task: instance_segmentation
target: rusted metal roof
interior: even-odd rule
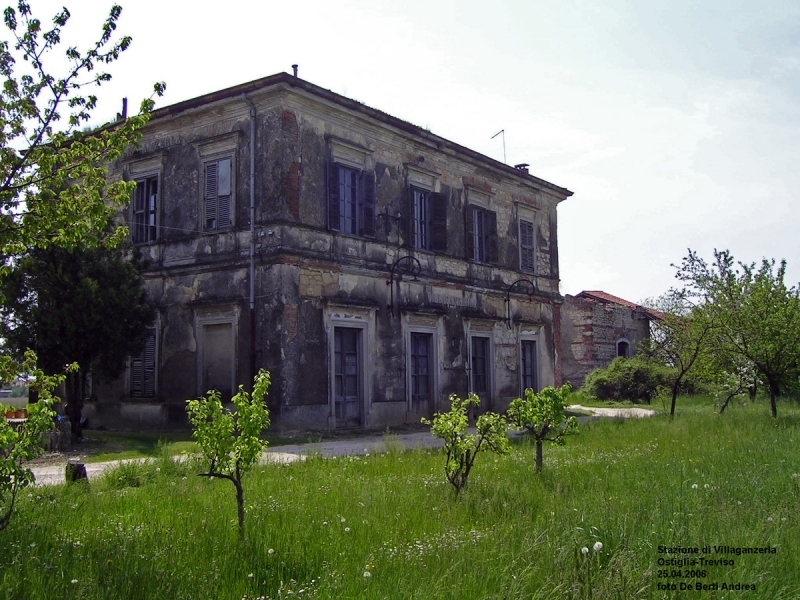
[[[640,305],[634,303],[602,291],[582,291],[574,297],[604,303],[614,304],[638,311],[643,313],[651,319],[660,321],[664,319],[664,314],[659,311]]]

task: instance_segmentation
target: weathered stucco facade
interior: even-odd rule
[[[284,73],[155,111],[139,146],[113,165],[115,175],[138,182],[132,204],[122,214],[150,265],[146,274],[147,292],[160,311],[149,345],[117,383],[96,387],[97,399],[86,406],[89,416],[110,426],[167,426],[185,422],[184,401],[214,387],[227,396],[241,383],[246,385],[260,367],[272,372],[269,400],[275,428],[296,429],[379,426],[415,421],[445,407],[449,393],[480,392],[483,410],[501,410],[526,387],[556,384],[559,294],[556,208],[571,192],[467,149],[420,128]]]
[[[616,356],[635,356],[638,345],[650,336],[650,320],[661,318],[658,312],[600,291],[584,291],[574,296],[566,295],[561,310],[561,365],[563,381],[571,383],[575,389],[583,385],[585,377],[594,369],[608,366]]]

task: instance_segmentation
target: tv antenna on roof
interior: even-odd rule
[[[506,155],[505,138],[504,129],[501,129],[501,130],[494,135],[493,135],[491,139],[493,139],[499,135],[502,134],[503,143],[504,163],[504,164],[508,164],[506,162]]]

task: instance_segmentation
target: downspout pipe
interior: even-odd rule
[[[242,99],[249,105],[250,127],[250,154],[249,177],[250,215],[250,237],[249,260],[249,302],[250,324],[250,381],[254,381],[256,364],[255,341],[255,334],[256,328],[254,302],[255,294],[255,281],[254,266],[255,244],[255,171],[256,148],[255,141],[256,113],[256,107],[246,95],[242,92]]]

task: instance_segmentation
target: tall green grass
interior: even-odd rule
[[[479,456],[467,487],[457,501],[443,475],[443,458],[439,452],[391,450],[388,454],[331,459],[312,458],[301,464],[260,466],[245,478],[246,540],[238,540],[234,486],[197,477],[198,464],[175,464],[166,457],[148,466],[127,465],[90,484],[28,490],[9,528],[0,535],[0,597],[15,598],[453,598],[800,598],[799,524],[796,515],[800,493],[800,411],[782,405],[779,420],[771,420],[762,406],[734,406],[721,417],[699,403],[670,421],[665,417],[629,421],[601,420],[589,424],[563,448],[545,447],[543,474],[534,474],[534,445],[524,439],[516,439],[511,457]],[[757,585],[756,592],[673,592],[657,590],[657,583],[695,582],[693,578],[659,577],[659,546],[775,546],[777,554],[744,556],[711,555],[735,560],[734,566],[711,567],[702,582],[739,582]]]

